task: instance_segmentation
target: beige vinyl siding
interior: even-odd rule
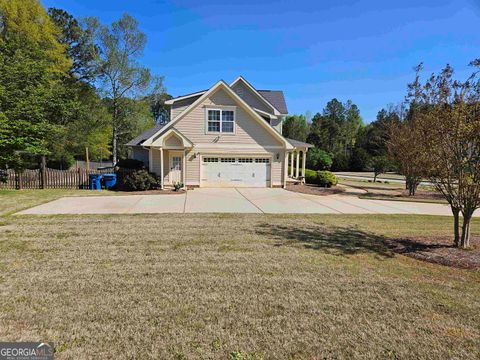
[[[263,101],[250,89],[241,81],[238,81],[232,88],[244,101],[252,107],[256,108],[263,111],[273,114],[274,110]]]
[[[152,172],[156,174],[156,175],[160,177],[161,175],[161,165],[160,156],[161,152],[157,149],[153,149],[152,152],[152,162],[153,160]],[[164,158],[163,164],[164,184],[169,184],[169,150],[163,150],[163,160]]]
[[[186,153],[186,185],[196,185],[196,186],[200,185],[200,156],[194,156],[195,152],[193,150]]]
[[[197,106],[174,126],[177,129],[191,141],[195,144],[257,144],[265,147],[272,146],[282,146],[283,144],[271,134],[240,106],[223,90],[218,90],[202,103]],[[211,106],[223,106],[236,106],[235,117],[236,127],[235,134],[206,134],[206,107]]]
[[[164,184],[169,184],[169,172],[170,168],[169,165],[169,161],[170,155],[169,150],[163,150],[164,160],[163,166],[164,176]]]
[[[161,165],[160,158],[160,150],[156,149],[152,149],[152,172],[160,176],[161,172],[160,163]]]
[[[171,119],[173,119],[177,116],[190,105],[197,100],[200,96],[195,96],[197,97],[193,97],[178,101],[174,102],[171,106]]]
[[[272,170],[272,175],[271,177],[272,181],[272,185],[277,186],[282,185],[283,187],[283,182],[284,162],[285,155],[284,150],[273,153]],[[279,158],[277,161],[276,154],[279,154]]]

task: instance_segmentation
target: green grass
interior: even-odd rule
[[[443,237],[450,235],[451,219],[447,217],[388,215],[257,215],[164,214],[158,215],[72,216],[4,216],[0,230],[0,338],[6,341],[39,339],[55,342],[57,349],[56,359],[121,358],[204,359],[311,359],[329,358],[408,359],[414,358],[433,359],[459,358],[474,359],[480,358],[480,273],[427,263],[391,253],[382,243],[386,238],[409,236]],[[480,233],[480,221],[474,220],[472,232],[475,237]]]

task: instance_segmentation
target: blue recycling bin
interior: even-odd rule
[[[102,175],[100,174],[91,174],[89,175],[90,185],[90,190],[101,190],[101,183]]]
[[[117,181],[117,177],[115,173],[110,173],[112,174],[105,174],[103,175],[104,183],[106,189],[111,189],[115,187]]]

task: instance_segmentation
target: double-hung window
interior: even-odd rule
[[[207,132],[224,133],[229,133],[233,134],[235,131],[235,114],[233,110],[213,109],[207,109]]]

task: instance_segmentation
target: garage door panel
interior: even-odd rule
[[[264,187],[269,186],[270,180],[270,159],[266,158],[234,158],[236,159],[217,157],[219,158],[206,157],[202,163],[202,187]]]

